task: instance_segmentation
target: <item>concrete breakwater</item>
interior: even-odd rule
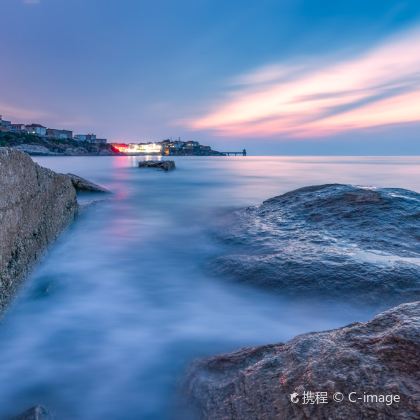
[[[4,310],[13,297],[22,281],[50,243],[56,239],[59,234],[75,217],[78,211],[78,206],[76,194],[77,184],[74,177],[56,173],[33,162],[27,154],[7,148],[0,148],[0,296],[0,315]]]

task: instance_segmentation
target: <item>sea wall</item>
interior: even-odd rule
[[[0,315],[14,295],[23,279],[48,246],[58,235],[74,218],[78,210],[76,191],[69,176],[58,174],[33,162],[27,154],[7,148],[0,148]]]

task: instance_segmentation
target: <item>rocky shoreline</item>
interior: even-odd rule
[[[367,323],[357,323],[331,331],[303,334],[284,344],[276,344],[243,349],[236,352],[209,358],[195,363],[188,374],[184,389],[199,418],[212,420],[273,419],[285,420],[292,419],[417,419],[420,412],[420,373],[417,366],[420,355],[420,301],[401,305],[380,314]],[[382,396],[382,403],[376,398],[366,395]]]
[[[366,189],[344,185],[332,184],[300,189],[266,201],[262,205],[238,211],[232,229],[222,227],[219,239],[230,245],[228,252],[216,259],[211,268],[220,276],[291,296],[297,293],[320,293],[335,300],[339,296],[364,303],[375,302],[378,306],[417,300],[419,296],[419,268],[415,261],[419,254],[419,194],[401,189]],[[370,322],[353,324],[333,330],[300,335],[288,342],[248,348],[194,362],[188,372],[182,390],[186,401],[194,410],[197,417],[205,419],[341,419],[364,418],[368,419],[417,418],[420,412],[420,377],[417,364],[420,357],[420,301],[402,304],[379,314]],[[79,213],[77,191],[105,193],[109,191],[74,174],[59,174],[38,165],[25,153],[9,148],[0,148],[0,314],[7,308],[25,278],[48,247]],[[353,402],[354,396],[363,398],[367,395],[399,396],[392,404],[371,401]],[[22,418],[42,418],[48,411],[39,405],[24,413]],[[307,392],[322,393],[323,403],[311,403]],[[333,399],[337,392],[343,394],[343,400],[338,402]],[[353,252],[355,248],[363,250],[363,258],[359,264],[360,255]]]
[[[57,237],[74,219],[78,213],[77,190],[102,191],[100,188],[89,182],[73,175],[59,174],[35,164],[27,154],[8,148],[0,148],[0,249],[0,314],[6,309],[25,277],[47,248]]]
[[[327,184],[302,188],[265,201],[261,205],[237,211],[218,227],[217,236],[227,249],[210,264],[211,271],[227,280],[244,283],[287,297],[310,299],[314,296],[325,301],[350,301],[362,305],[374,305],[379,309],[401,304],[380,314],[368,323],[358,323],[334,330],[301,335],[285,344],[274,344],[244,349],[195,362],[189,371],[183,389],[184,395],[199,418],[212,420],[271,419],[357,419],[419,418],[420,410],[420,376],[417,365],[420,358],[420,280],[419,253],[420,223],[420,194],[400,189],[375,189],[336,184]],[[366,395],[397,396],[398,403],[363,401]],[[322,393],[323,403],[305,400],[309,392]],[[336,392],[343,396],[343,401],[333,401]]]
[[[116,153],[110,150],[103,149],[94,151],[90,151],[83,147],[78,146],[76,147],[68,147],[60,151],[54,151],[42,145],[30,144],[22,144],[17,146],[11,147],[15,150],[23,152],[28,154],[32,156],[110,156],[119,155],[119,153]]]

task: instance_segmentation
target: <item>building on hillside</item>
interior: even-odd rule
[[[74,139],[78,141],[96,142],[96,135],[92,133],[88,133],[90,134],[78,134],[74,136]]]
[[[185,147],[190,148],[198,147],[200,146],[199,142],[193,141],[188,141],[184,143],[185,145]]]
[[[27,133],[27,130],[25,124],[21,124],[13,123],[15,124],[11,124],[11,129],[10,131],[17,133]]]
[[[73,132],[69,130],[55,129],[47,128],[46,133],[47,137],[55,139],[66,140],[72,139],[73,137]]]
[[[0,115],[0,131],[7,132],[7,131],[11,131],[11,121],[4,120],[2,117],[2,115]]]
[[[162,154],[162,144],[158,143],[154,143],[142,143],[136,144],[138,143],[124,144],[118,144],[116,143],[112,145],[115,149],[122,153],[133,154]]]
[[[47,128],[39,124],[28,124],[30,125],[26,125],[26,129],[29,134],[30,134],[39,135],[37,136],[45,137],[47,133]]]
[[[74,138],[76,141],[93,143],[94,144],[105,144],[107,143],[107,139],[103,139],[99,138],[94,134],[92,133],[88,133],[90,134],[78,134],[74,136]]]
[[[185,144],[185,143],[179,140],[175,140],[177,141],[173,141],[170,143],[168,145],[164,150],[164,154],[167,155],[174,155],[182,153],[183,148],[184,150]]]

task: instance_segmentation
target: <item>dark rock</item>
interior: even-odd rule
[[[74,187],[77,191],[90,192],[95,192],[107,193],[111,192],[107,189],[87,180],[81,177],[70,173],[66,175],[69,176]]]
[[[184,388],[191,403],[198,412],[201,418],[219,420],[254,419],[414,419],[420,416],[420,372],[418,368],[420,357],[420,301],[401,305],[383,313],[366,323],[356,323],[340,329],[301,335],[286,343],[243,349],[234,353],[221,355],[197,362],[191,368]],[[399,395],[400,402],[389,405],[378,402],[349,401],[348,396],[352,391],[362,398],[364,394],[383,395]],[[327,403],[313,404],[303,404],[303,391],[327,392]],[[336,391],[344,395],[343,401],[334,403],[333,396]],[[299,393],[299,402],[294,404],[290,400],[290,395],[295,392]]]
[[[33,407],[32,407],[23,413],[17,416],[12,418],[12,420],[51,420],[52,418],[51,414],[49,413],[47,409],[42,406],[38,405]]]
[[[420,194],[402,189],[368,189],[345,185],[334,184],[302,188],[268,200],[261,205],[236,212],[220,230],[220,238],[229,245],[228,251],[212,263],[212,269],[219,275],[224,275],[241,282],[263,287],[282,294],[301,296],[319,295],[324,298],[347,299],[386,305],[420,299]]]
[[[174,170],[175,168],[175,162],[172,160],[165,160],[163,161],[140,161],[138,164],[139,168],[153,168],[160,169],[166,171]]]
[[[5,309],[6,304],[10,301],[24,277],[46,248],[74,218],[78,209],[76,198],[76,192],[69,177],[41,167],[32,161],[27,154],[7,148],[0,148],[0,295],[0,312]]]

